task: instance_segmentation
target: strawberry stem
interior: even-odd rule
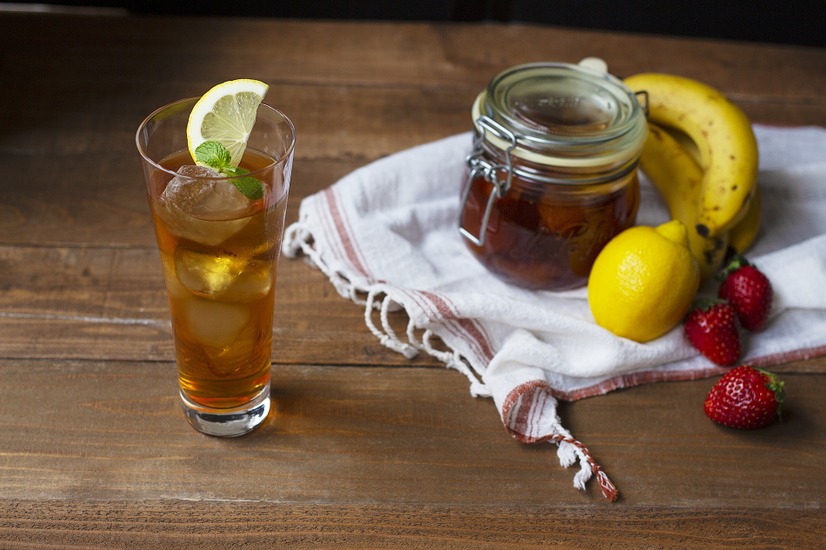
[[[717,279],[722,282],[732,273],[743,267],[747,266],[752,264],[743,256],[741,255],[733,255],[725,266],[720,269],[717,275]]]

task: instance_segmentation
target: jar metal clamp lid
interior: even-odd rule
[[[619,79],[608,73],[604,62],[596,58],[586,58],[578,64],[554,63],[533,63],[512,67],[495,76],[477,97],[472,107],[472,116],[475,130],[474,149],[466,158],[469,174],[461,201],[460,217],[465,208],[472,185],[481,177],[492,184],[478,230],[474,232],[459,223],[459,232],[474,245],[483,246],[494,202],[508,192],[515,176],[538,184],[575,185],[600,184],[617,178],[635,169],[646,135],[646,101],[640,102],[635,94]]]

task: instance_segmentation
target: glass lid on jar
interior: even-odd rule
[[[561,147],[610,142],[629,133],[638,133],[640,124],[644,124],[644,116],[634,93],[618,79],[600,68],[598,63],[582,63],[578,65],[559,63],[536,63],[512,67],[502,72],[490,81],[479,106],[479,114],[492,119],[519,137],[521,145],[533,150],[542,150],[544,145]]]

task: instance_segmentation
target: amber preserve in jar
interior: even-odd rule
[[[462,187],[459,229],[471,251],[492,272],[509,283],[532,289],[563,290],[584,285],[597,254],[612,237],[634,224],[639,202],[637,166],[647,129],[644,107],[622,81],[608,73],[603,61],[589,57],[578,64],[540,63],[515,66],[494,77],[473,103],[472,114],[475,134],[474,149],[467,159],[467,178]]]

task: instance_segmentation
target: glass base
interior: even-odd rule
[[[270,410],[270,387],[268,383],[265,388],[251,401],[241,408],[233,409],[213,409],[199,405],[190,400],[181,392],[181,398],[183,402],[183,409],[188,422],[198,431],[211,436],[228,437],[236,437],[247,433],[260,426],[267,417]]]

